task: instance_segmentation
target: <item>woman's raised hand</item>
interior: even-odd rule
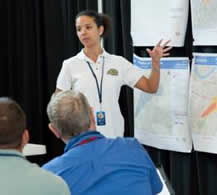
[[[164,43],[163,44],[163,39],[161,39],[155,46],[152,50],[150,49],[146,49],[147,52],[154,62],[159,62],[162,57],[168,56],[171,54],[167,51],[169,51],[173,48],[172,47],[167,45],[170,43],[170,40],[169,40]]]

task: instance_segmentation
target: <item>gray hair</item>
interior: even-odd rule
[[[47,107],[47,113],[50,121],[55,128],[60,132],[62,136],[68,139],[73,136],[77,135],[84,131],[89,129],[90,125],[90,107],[88,102],[85,96],[81,93],[76,91],[68,90],[66,91],[62,91],[55,95],[53,95]]]

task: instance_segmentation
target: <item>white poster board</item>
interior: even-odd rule
[[[189,109],[190,117],[194,149],[198,151],[214,153],[217,153],[217,54],[210,54],[194,53],[194,57],[192,67],[192,71],[190,85],[190,105]]]
[[[186,58],[174,58],[162,58],[161,63],[161,75],[159,88],[156,94],[148,94],[136,89],[134,91],[134,111],[135,137],[143,144],[162,149],[183,152],[191,152],[192,144],[191,133],[189,132],[188,111],[189,74],[189,60]],[[134,65],[144,70],[144,74],[148,77],[151,71],[151,58],[141,58],[135,55],[134,56]]]
[[[215,0],[191,0],[191,5],[192,25],[193,36],[194,40],[193,45],[217,45],[217,1]]]
[[[131,3],[131,33],[133,40],[133,46],[154,46],[161,39],[167,40],[171,40],[170,45],[180,47],[184,45],[184,42],[187,25],[189,1],[187,0],[162,0],[164,1],[156,0],[132,0]]]

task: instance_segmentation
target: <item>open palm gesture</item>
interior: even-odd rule
[[[168,56],[171,54],[167,51],[169,51],[173,48],[170,46],[168,46],[168,42],[169,44],[170,40],[167,41],[163,44],[162,45],[163,40],[161,39],[152,50],[150,49],[146,49],[147,52],[154,62],[159,62],[162,57]]]

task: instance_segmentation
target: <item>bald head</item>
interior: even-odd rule
[[[51,123],[59,132],[64,138],[69,139],[74,136],[90,128],[90,107],[85,96],[82,93],[74,91],[68,90],[70,91],[64,91],[60,92],[52,98],[48,105],[47,110],[48,116]]]
[[[20,106],[13,100],[7,97],[1,97],[0,100],[0,148],[15,148],[20,147],[22,140],[22,135],[26,127],[26,117],[24,112]]]

